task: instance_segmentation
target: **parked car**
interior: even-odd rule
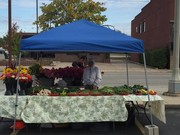
[[[3,60],[8,59],[8,53],[5,49],[1,48],[0,49],[0,60]]]

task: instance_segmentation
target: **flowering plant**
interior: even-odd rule
[[[83,69],[82,68],[74,67],[64,67],[66,68],[62,68],[56,69],[54,70],[54,74],[56,78],[70,78],[77,79],[81,79],[83,75]]]
[[[4,83],[8,83],[9,81],[9,83],[13,81],[13,80],[17,80],[18,76],[17,77],[18,73],[18,69],[14,66],[10,66],[12,67],[6,67],[3,71],[2,76],[1,74],[0,79],[4,81]],[[29,70],[26,68],[22,66],[20,66],[20,69],[19,82],[30,82],[32,79],[31,75],[29,74]]]
[[[28,82],[32,81],[32,77],[29,73],[29,72],[28,68],[26,68],[22,66],[20,66],[20,71],[19,80],[20,84],[22,82]]]
[[[53,78],[57,77],[55,75],[55,69],[54,68],[50,69],[46,68],[41,68],[40,72],[38,77]]]
[[[6,83],[11,82],[16,79],[17,71],[17,69],[13,66],[9,67],[6,67],[3,71],[1,76],[0,77],[1,81],[2,79],[4,83]]]
[[[78,67],[66,67],[64,68],[60,68],[55,71],[56,72],[55,74],[57,78],[62,78],[67,84],[67,86],[81,86],[82,84],[83,69]]]

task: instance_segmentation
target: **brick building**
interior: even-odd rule
[[[172,53],[172,49],[173,33],[173,29],[174,11],[174,0],[152,0],[143,8],[142,8],[141,12],[132,20],[131,25],[131,36],[144,40],[145,50],[150,50],[164,48],[169,48],[170,54],[169,52],[170,56]],[[138,59],[138,55],[133,55],[132,58],[133,61],[137,61]]]

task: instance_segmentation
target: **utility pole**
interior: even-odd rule
[[[174,14],[175,12],[174,25],[174,37],[173,41],[174,39],[173,55],[173,60],[172,77],[170,81],[169,79],[169,82],[168,93],[177,94],[175,93],[180,93],[180,83],[179,66],[179,57],[180,41],[180,0],[175,0],[175,7]]]
[[[8,45],[9,59],[9,63],[8,63],[10,67],[12,63],[12,4],[11,0],[8,0]]]
[[[39,4],[38,6],[38,0],[36,0],[36,23],[37,21],[36,26],[36,34],[40,33],[39,32],[38,19],[38,8]],[[39,52],[36,53],[37,60],[39,60]]]
[[[36,0],[36,20],[38,23],[38,0]],[[36,27],[36,31],[37,29],[36,33],[39,33],[39,27],[37,22]]]

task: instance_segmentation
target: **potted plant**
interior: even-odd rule
[[[29,69],[22,66],[20,68],[19,80],[19,84],[20,88],[19,95],[25,95],[29,92],[28,91],[32,86],[32,77],[29,73]]]
[[[32,85],[32,86],[36,86],[36,82],[37,78],[40,74],[40,69],[41,71],[42,67],[40,64],[36,63],[33,64],[33,65],[29,67],[29,72],[32,76],[32,82],[33,80]]]
[[[42,68],[42,66],[40,64],[36,63],[35,63],[33,65],[29,67],[29,71],[31,75],[35,75],[36,77],[39,76],[40,72],[40,71]]]
[[[4,85],[5,83],[6,89],[5,95],[13,95],[16,89],[16,84],[17,84],[16,80],[17,70],[15,67],[6,67],[3,71],[1,77],[0,75],[0,80],[3,80]]]

